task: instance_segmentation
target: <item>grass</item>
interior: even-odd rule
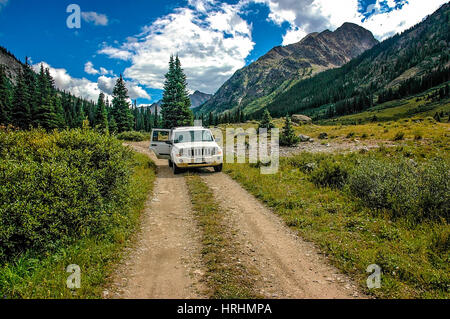
[[[322,124],[332,125],[335,124],[359,124],[372,122],[374,117],[380,122],[394,121],[412,117],[421,118],[432,117],[437,112],[441,112],[448,113],[450,110],[450,99],[445,99],[441,101],[434,101],[428,97],[436,93],[443,85],[429,90],[428,90],[420,94],[402,99],[387,102],[377,105],[372,108],[360,113],[339,117],[335,119],[327,120],[322,121]],[[445,122],[448,118],[447,116],[444,120]]]
[[[145,201],[152,188],[155,177],[155,165],[146,155],[134,154],[134,172],[131,179],[131,198],[128,212],[116,224],[115,228],[110,228],[108,232],[101,235],[80,238],[70,245],[61,247],[54,252],[36,256],[26,252],[14,260],[0,266],[0,295],[4,298],[46,299],[93,298],[101,298],[104,285],[114,266],[120,259],[124,247],[129,244],[132,235],[139,225],[141,211],[143,210]],[[66,267],[71,264],[78,264],[81,269],[81,288],[75,290],[67,289],[66,284],[67,277],[71,274],[65,272]]]
[[[334,265],[353,278],[367,293],[380,298],[449,298],[450,277],[449,246],[450,226],[444,222],[425,221],[412,227],[410,223],[401,218],[392,220],[388,211],[376,211],[367,207],[361,200],[344,191],[334,188],[317,186],[311,181],[310,176],[296,167],[292,158],[281,158],[279,173],[272,175],[261,175],[260,170],[253,165],[243,164],[226,164],[223,170],[247,190],[268,206],[302,237],[315,243],[327,254]],[[381,289],[368,290],[366,286],[366,267],[372,264],[378,264],[382,269]],[[393,149],[383,151],[392,156],[397,150]]]
[[[210,289],[210,294],[212,298],[221,299],[241,299],[256,298],[260,297],[253,290],[253,282],[250,273],[242,264],[238,263],[235,257],[236,246],[232,241],[231,234],[231,230],[225,221],[225,214],[216,201],[212,192],[204,181],[197,175],[186,175],[186,179],[196,219],[203,232],[202,241],[203,247],[202,254],[206,267],[206,278],[207,284]]]
[[[123,132],[117,135],[116,138],[120,140],[127,141],[134,141],[138,142],[150,140],[150,133],[145,132],[141,132],[132,131],[128,132]]]

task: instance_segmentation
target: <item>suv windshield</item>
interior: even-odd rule
[[[192,142],[212,142],[214,141],[211,133],[207,130],[197,130],[193,131],[189,131],[175,132],[174,140],[174,144]]]

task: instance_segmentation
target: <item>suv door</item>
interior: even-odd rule
[[[171,144],[170,143],[171,134],[171,130],[163,129],[154,129],[152,131],[150,149],[154,152],[158,159],[170,159]]]

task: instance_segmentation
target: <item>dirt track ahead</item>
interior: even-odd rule
[[[327,259],[320,254],[313,244],[304,241],[295,234],[272,212],[225,174],[221,173],[217,174],[207,168],[198,172],[212,190],[217,201],[226,213],[226,219],[234,231],[234,239],[240,249],[235,254],[243,263],[256,270],[258,294],[269,298],[357,298],[364,297],[350,280],[328,264]],[[148,149],[148,142],[132,143],[134,150],[150,155],[159,167],[153,196],[149,196],[144,215],[143,225],[137,243],[115,275],[113,287],[105,293],[105,297],[124,298],[202,298],[204,270],[202,266],[200,232],[195,222],[185,181],[182,175],[174,176],[165,161],[156,160]]]

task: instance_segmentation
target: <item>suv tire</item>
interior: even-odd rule
[[[169,158],[168,162],[168,166],[171,168],[173,164],[173,163]]]
[[[175,163],[172,163],[172,167],[174,175],[176,175],[182,172],[182,168],[181,170]]]
[[[223,164],[221,164],[217,166],[214,166],[214,171],[217,172],[222,172],[223,166]]]

